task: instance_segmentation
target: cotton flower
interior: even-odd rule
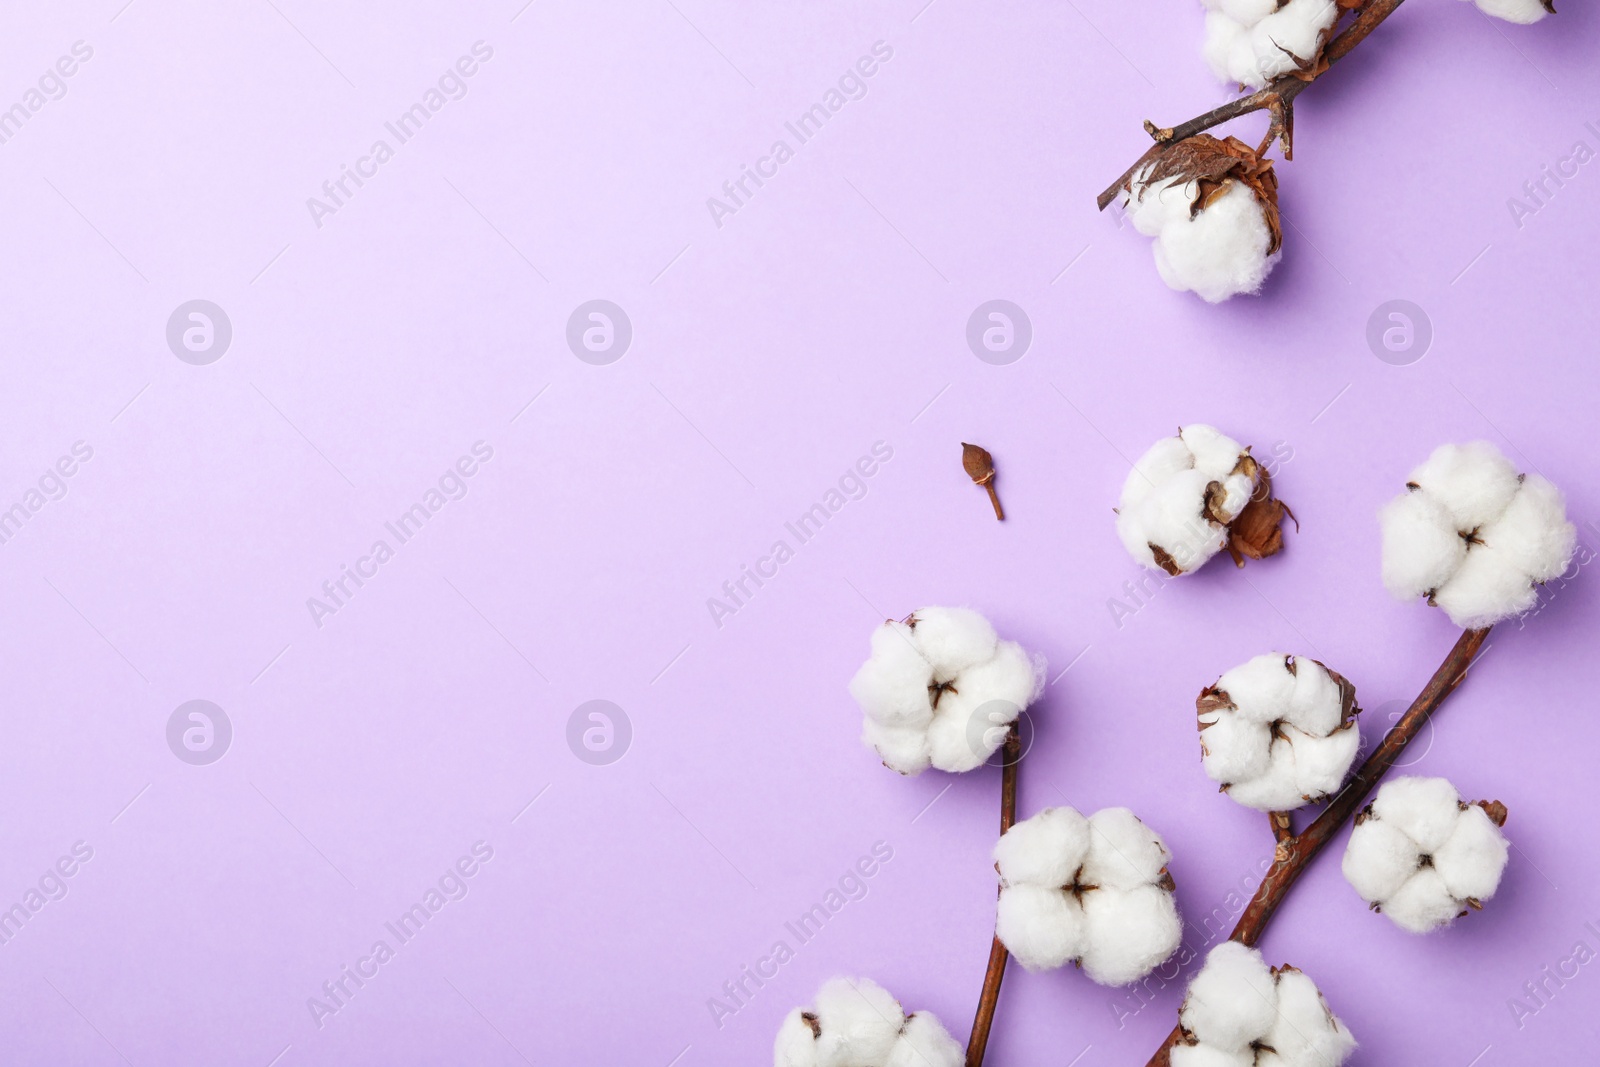
[[[1360,747],[1354,686],[1318,661],[1274,652],[1260,655],[1228,671],[1196,699],[1204,770],[1237,802],[1262,811],[1288,811],[1319,800],[1339,789]]]
[[[814,1007],[793,1009],[781,1025],[775,1041],[774,1067],[961,1067],[965,1052],[933,1014],[925,1012],[905,1014],[897,1000],[870,979],[839,978],[827,980],[816,995]]]
[[[1390,502],[1380,513],[1382,532],[1382,573],[1384,584],[1397,599],[1424,597],[1444,610],[1455,624],[1467,629],[1482,628],[1529,610],[1537,601],[1537,586],[1565,571],[1576,544],[1576,530],[1567,519],[1561,492],[1538,474],[1521,474],[1491,443],[1476,442],[1466,445],[1442,445],[1409,476],[1406,493]]]
[[[1270,163],[1234,137],[1219,140],[1203,133],[1171,145],[1156,161],[1137,172],[1124,187],[1122,201],[1127,216],[1139,233],[1155,238],[1153,249],[1158,272],[1171,289],[1194,292],[1208,302],[1216,303],[1242,293],[1256,293],[1276,263],[1281,243],[1276,176]]]
[[[969,771],[983,764],[1003,742],[1009,725],[1042,692],[1045,666],[1043,657],[1032,657],[1015,642],[1000,640],[991,624],[979,613],[965,608],[930,607],[917,610],[903,622],[887,621],[872,633],[870,657],[848,686],[865,715],[862,738],[889,768],[910,776],[930,767],[953,772]]]
[[[1324,36],[1339,19],[1339,6],[1332,0],[1289,0],[1281,6],[1274,0],[1205,0],[1207,10],[1203,54],[1217,78],[1258,90],[1282,74],[1311,67],[1321,51]],[[1531,0],[1486,0],[1490,2],[1526,3]]]
[[[1177,576],[1197,569],[1226,546],[1240,567],[1244,557],[1260,559],[1282,550],[1281,518],[1289,510],[1271,495],[1270,476],[1238,442],[1207,425],[1194,424],[1180,429],[1178,436],[1158,440],[1135,465],[1125,481],[1116,513],[1117,532],[1130,554],[1143,566]]]
[[[1518,24],[1532,24],[1555,12],[1553,0],[1474,0],[1479,8],[1488,15]]]
[[[1093,980],[1104,985],[1123,985],[1142,978],[1171,955],[1181,941],[1181,928],[1173,896],[1174,883],[1165,868],[1171,857],[1161,837],[1125,808],[1106,808],[1087,818],[1071,807],[1052,807],[1009,828],[993,850],[1001,885],[997,916],[997,937],[1028,970],[1054,969],[1076,960]]]
[[[1454,786],[1444,778],[1402,777],[1387,782],[1358,817],[1341,865],[1346,878],[1368,904],[1411,933],[1425,933],[1447,925],[1494,896],[1507,861],[1509,845],[1500,829],[1505,819],[1505,807],[1497,802],[1469,804],[1462,800]]]
[[[1314,982],[1298,969],[1286,965],[1269,969],[1259,952],[1231,940],[1212,948],[1203,967],[1191,982],[1179,1014],[1184,1040],[1171,1050],[1171,1067],[1339,1067],[1355,1047],[1354,1037],[1332,1013]]]

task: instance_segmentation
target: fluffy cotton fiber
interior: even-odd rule
[[[885,765],[903,774],[916,775],[931,765],[940,770],[962,773],[982,765],[1003,742],[1008,726],[1042,691],[1045,667],[1043,657],[1032,657],[1015,642],[1000,640],[990,622],[969,608],[921,608],[902,622],[887,621],[871,635],[871,656],[852,679],[849,689],[865,714],[863,741],[877,752]]]
[[[1217,303],[1236,295],[1257,293],[1281,254],[1269,251],[1273,238],[1260,200],[1246,184],[1230,179],[1228,190],[1198,213],[1190,214],[1198,189],[1196,183],[1169,179],[1146,184],[1142,176],[1136,176],[1122,199],[1127,216],[1140,233],[1154,238],[1153,252],[1159,274],[1171,289],[1194,292],[1209,303]]]
[[[1486,806],[1464,802],[1452,784],[1443,778],[1402,777],[1386,782],[1357,820],[1341,865],[1346,878],[1361,896],[1400,927],[1414,933],[1426,933],[1451,923],[1469,908],[1478,908],[1495,893],[1508,859],[1509,844]]]
[[[997,937],[1027,970],[1053,969],[1075,960],[1094,981],[1104,985],[1123,985],[1140,979],[1169,957],[1181,941],[1181,927],[1166,866],[1171,857],[1161,838],[1126,808],[1106,808],[1087,818],[1071,807],[1052,807],[1009,828],[993,850],[1001,886],[997,916]]]
[[[1195,571],[1228,543],[1228,524],[1238,517],[1260,484],[1260,469],[1245,447],[1208,425],[1197,424],[1181,428],[1178,436],[1160,439],[1137,462],[1124,483],[1116,514],[1117,533],[1133,558],[1147,568],[1163,570],[1174,576]]]
[[[1518,24],[1530,24],[1538,21],[1555,11],[1552,0],[1474,0],[1479,8],[1488,15]]]
[[[1339,789],[1360,747],[1354,689],[1348,681],[1314,660],[1274,652],[1260,655],[1222,675],[1218,682],[1202,691],[1196,705],[1204,770],[1237,802],[1262,811],[1287,811],[1321,799]]]
[[[963,1048],[951,1037],[937,1018],[928,1012],[905,1014],[896,998],[868,979],[834,978],[825,983],[816,995],[814,1007],[794,1009],[783,1021],[775,1040],[774,1067],[958,1067],[964,1060]]]
[[[1444,444],[1410,474],[1406,493],[1382,508],[1382,573],[1385,586],[1398,599],[1428,598],[1462,628],[1482,628],[1529,610],[1537,601],[1537,586],[1563,573],[1576,546],[1576,528],[1567,520],[1561,491],[1538,474],[1521,474],[1493,445],[1481,441],[1463,445]]]
[[[1275,0],[1204,0],[1207,10],[1203,53],[1217,78],[1258,90],[1274,79],[1313,61],[1322,46],[1322,35],[1336,23],[1340,9],[1332,0],[1289,0],[1280,7]],[[1491,3],[1524,2],[1528,0],[1484,0]]]
[[[1228,940],[1211,950],[1205,964],[1190,984],[1179,1015],[1185,1041],[1171,1049],[1171,1067],[1339,1067],[1356,1045],[1353,1036],[1332,1013],[1315,984],[1302,972],[1288,965],[1269,969],[1258,951]]]

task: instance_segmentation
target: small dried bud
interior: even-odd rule
[[[1004,520],[1004,513],[998,498],[994,484],[996,473],[992,455],[985,449],[977,445],[962,442],[963,453],[962,458],[963,468],[974,483],[985,488],[991,500],[997,520]]]

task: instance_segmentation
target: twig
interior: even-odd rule
[[[1318,853],[1333,839],[1441,704],[1462,681],[1489,632],[1488,628],[1464,631],[1425,688],[1344,788],[1309,826],[1296,835],[1279,839],[1274,862],[1230,935],[1230,939],[1254,947],[1286,893]],[[1184,1039],[1180,1024],[1147,1063],[1147,1067],[1168,1067],[1170,1050]],[[1278,812],[1273,815],[1276,833]]]
[[[1272,116],[1268,132],[1256,154],[1264,152],[1274,139],[1281,139],[1286,160],[1292,158],[1293,100],[1332,64],[1346,55],[1399,6],[1404,0],[1366,0],[1353,21],[1330,40],[1322,51],[1321,62],[1311,69],[1284,74],[1259,90],[1171,128],[1161,128],[1146,120],[1145,128],[1156,142],[1113,183],[1097,197],[1097,208],[1104,210],[1136,173],[1174,144],[1245,114],[1268,109]]]
[[[993,941],[976,1015],[966,1053],[966,1067],[981,1067],[1009,954],[997,935]],[[1015,821],[1018,772],[1021,756],[1021,741],[1018,725],[1013,723],[1003,745],[1003,761],[1001,795],[1001,835],[1008,831]]]
[[[1269,818],[1275,841],[1281,844],[1293,838],[1290,813],[1286,811],[1269,812]]]

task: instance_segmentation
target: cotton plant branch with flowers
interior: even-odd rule
[[[1408,476],[1404,492],[1381,510],[1383,584],[1395,597],[1439,606],[1463,632],[1419,696],[1353,775],[1348,773],[1357,751],[1355,686],[1314,660],[1269,652],[1225,673],[1196,699],[1203,769],[1232,800],[1267,813],[1276,844],[1273,863],[1226,942],[1213,949],[1187,993],[1177,1024],[1147,1067],[1337,1067],[1355,1044],[1329,1009],[1321,1029],[1307,1030],[1307,1021],[1319,1018],[1303,991],[1297,1007],[1280,998],[1286,967],[1269,969],[1254,951],[1281,901],[1313,860],[1353,818],[1355,823],[1341,867],[1348,882],[1376,910],[1410,933],[1430,933],[1483,906],[1498,886],[1510,849],[1501,831],[1508,813],[1499,801],[1466,802],[1446,779],[1400,778],[1385,784],[1365,809],[1364,801],[1451,692],[1462,682],[1494,625],[1534,608],[1539,586],[1564,572],[1576,546],[1576,533],[1559,490],[1539,475],[1522,473],[1489,443],[1441,446]],[[1280,1023],[1295,1011],[1306,1017],[1281,1034],[1266,1017],[1244,1018],[1267,997],[1263,970],[1272,977]],[[1291,812],[1330,797],[1321,813],[1295,833]]]
[[[1494,624],[1532,609],[1540,585],[1565,571],[1577,542],[1559,490],[1537,474],[1521,474],[1497,449],[1480,443],[1442,446],[1410,474],[1403,494],[1381,510],[1383,583],[1395,597],[1439,606],[1464,631],[1411,706],[1358,768],[1360,711],[1353,683],[1319,661],[1280,652],[1264,653],[1224,673],[1196,699],[1202,769],[1230,799],[1265,814],[1275,842],[1274,860],[1227,941],[1212,949],[1186,991],[1176,1024],[1147,1067],[1339,1067],[1357,1043],[1310,977],[1289,964],[1269,965],[1257,946],[1279,905],[1316,856],[1353,820],[1341,871],[1368,906],[1407,931],[1424,935],[1483,908],[1496,892],[1508,858],[1507,809],[1498,801],[1468,801],[1445,779],[1402,777],[1377,787],[1400,754],[1465,677]],[[994,940],[966,1052],[936,1018],[905,1012],[893,997],[866,979],[833,979],[817,995],[814,1007],[791,1011],[775,1041],[775,1067],[981,1067],[1008,957],[1034,972],[1072,964],[1104,986],[1135,983],[1173,955],[1182,939],[1166,842],[1127,808],[1109,808],[1087,816],[1070,807],[1052,807],[1016,822],[1020,714],[1042,693],[1045,665],[969,609],[931,607],[881,625],[849,689],[864,713],[862,739],[885,766],[903,775],[974,770],[1002,751],[1001,834],[991,853],[999,883]],[[1117,510],[1117,532],[1135,561],[1177,577],[1192,573],[1227,548],[1239,565],[1280,552],[1283,507],[1249,449],[1211,427],[1189,426],[1152,447],[1129,474]],[[1296,832],[1293,812],[1319,803],[1323,809]]]
[[[1278,141],[1283,161],[1292,161],[1295,98],[1364,40],[1400,6],[1401,0],[1203,0],[1206,9],[1203,56],[1218,78],[1252,92],[1174,127],[1160,127],[1147,120],[1143,125],[1155,143],[1096,199],[1100,210],[1119,200],[1138,233],[1154,238],[1153,251],[1159,275],[1172,289],[1192,291],[1210,303],[1258,292],[1280,257],[1283,241],[1278,204],[1278,178],[1267,152]],[[1473,0],[1484,13],[1516,24],[1531,24],[1554,12],[1553,0]],[[1254,112],[1269,114],[1266,136],[1254,147],[1232,136],[1219,139],[1205,131]]]

